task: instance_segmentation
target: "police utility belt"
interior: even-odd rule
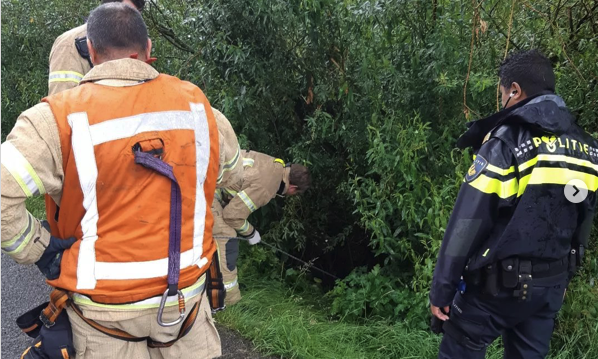
[[[536,259],[528,259],[513,257],[502,260],[488,265],[480,269],[471,271],[465,270],[463,277],[467,287],[475,287],[480,288],[482,292],[496,297],[500,291],[512,291],[513,295],[521,301],[527,301],[531,300],[533,286],[551,286],[557,284],[564,278],[566,273],[575,272],[575,259],[571,260],[568,256],[559,260],[553,261],[548,261]]]

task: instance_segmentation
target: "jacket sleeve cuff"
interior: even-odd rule
[[[24,250],[12,256],[17,263],[24,264],[34,264],[39,260],[49,244],[51,235],[47,230],[42,227],[40,221],[36,220],[35,226],[37,227],[36,232],[30,242]]]

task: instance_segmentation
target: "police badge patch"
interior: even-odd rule
[[[476,179],[488,165],[488,161],[484,158],[482,156],[478,155],[474,160],[473,164],[470,167],[464,179],[468,182],[470,182]]]

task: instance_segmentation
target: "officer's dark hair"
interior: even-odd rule
[[[110,50],[119,49],[130,49],[142,52],[146,50],[148,39],[148,31],[140,12],[131,7],[121,3],[108,3],[99,6],[91,12],[87,22],[87,36],[93,47],[96,52],[101,55],[106,55]]]
[[[141,11],[144,9],[145,3],[147,1],[143,0],[130,0],[140,12]],[[101,4],[104,4],[114,2],[123,2],[123,0],[101,0]]]
[[[297,186],[297,192],[302,193],[306,191],[311,185],[311,176],[309,170],[305,166],[298,164],[291,164],[290,169],[289,181],[290,185],[294,185]]]
[[[500,85],[506,88],[510,88],[513,82],[517,82],[520,86],[527,96],[532,96],[544,91],[555,92],[555,75],[550,60],[535,48],[531,50],[516,52],[511,54],[501,63],[499,71]]]

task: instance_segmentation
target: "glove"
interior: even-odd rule
[[[65,240],[51,236],[49,243],[39,260],[35,264],[48,280],[53,280],[58,278],[60,274],[60,266],[63,252],[74,244],[77,239],[72,237]],[[49,231],[49,225],[47,221],[42,221],[42,226]]]
[[[255,229],[253,233],[251,236],[247,237],[246,238],[248,242],[250,245],[254,245],[260,242],[261,242],[261,237],[258,231],[256,230]]]

